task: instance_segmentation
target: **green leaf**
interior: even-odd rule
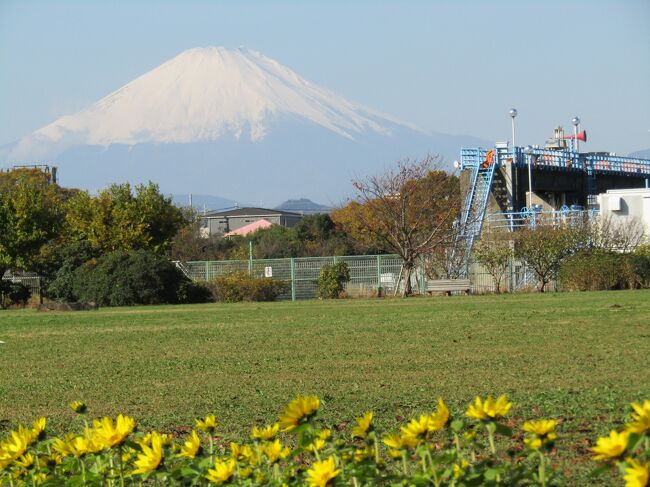
[[[428,450],[428,446],[425,444],[421,444],[417,447],[416,452],[420,457],[424,456],[427,452]]]
[[[642,440],[643,440],[644,436],[637,433],[630,433],[627,446],[627,450],[631,452],[637,449],[640,445]]]
[[[453,431],[457,433],[458,433],[463,429],[464,425],[463,421],[458,419],[456,419],[451,422],[450,426]]]
[[[200,472],[190,467],[183,467],[180,471],[181,475],[185,477],[197,478],[200,476]]]
[[[484,478],[489,481],[492,481],[496,479],[500,472],[499,470],[494,468],[489,468],[491,469],[487,469],[484,473]]]
[[[598,477],[609,471],[611,468],[609,465],[605,464],[597,468],[592,470],[589,474],[589,477],[594,478],[594,477]]]
[[[495,431],[500,434],[508,437],[512,436],[512,429],[507,426],[500,423],[494,423],[495,425]]]
[[[124,444],[124,445],[133,449],[139,452],[142,452],[142,448],[140,444],[132,440],[128,439],[127,439]]]

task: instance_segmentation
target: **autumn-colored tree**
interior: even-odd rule
[[[460,192],[458,178],[446,172],[435,169],[436,158],[430,156],[420,161],[402,160],[395,167],[380,175],[353,181],[353,185],[356,190],[356,201],[349,204],[343,213],[346,218],[340,218],[341,213],[333,213],[334,220],[356,239],[376,244],[401,256],[403,260],[402,275],[404,296],[411,295],[411,274],[422,256],[442,246],[448,245],[453,238],[453,222],[457,219],[460,209]]]
[[[392,252],[392,247],[389,246],[376,235],[368,230],[370,226],[367,222],[373,221],[373,215],[369,206],[356,201],[350,201],[346,206],[332,210],[331,217],[338,229],[349,236],[349,240],[351,240],[351,246],[354,254],[382,254]]]

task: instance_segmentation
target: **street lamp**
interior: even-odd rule
[[[527,205],[530,211],[532,211],[532,181],[531,170],[532,152],[533,148],[530,144],[524,148],[523,152],[527,156],[528,170],[528,182],[529,188],[528,195],[528,201]]]
[[[515,140],[515,119],[518,113],[516,109],[512,107],[509,111],[509,116],[511,117],[512,137],[512,142],[513,152],[514,154]]]
[[[574,137],[575,151],[579,153],[579,143],[578,136],[580,121],[580,117],[576,116],[572,119],[572,123],[574,127]]]

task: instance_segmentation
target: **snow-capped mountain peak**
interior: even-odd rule
[[[302,78],[293,71],[253,50],[238,48],[208,47],[187,50],[74,115],[66,116],[37,131],[32,137],[39,141],[68,146],[81,144],[105,146],[116,144],[134,145],[141,143],[186,143],[217,140],[228,133],[236,138],[247,136],[254,142],[263,139],[273,121],[288,118],[307,120],[349,139],[362,132],[374,132],[389,135],[392,124],[407,125],[347,100]]]
[[[235,201],[282,201],[295,195],[295,191],[314,199],[332,202],[349,195],[351,178],[373,173],[400,158],[440,154],[447,160],[455,159],[461,146],[474,146],[480,142],[472,138],[424,132],[412,126],[352,102],[300,77],[297,73],[253,50],[210,47],[187,50],[77,113],[63,117],[12,144],[0,148],[0,165],[44,163],[57,165],[63,185],[96,189],[116,181],[143,182],[154,180],[169,193],[218,194]]]

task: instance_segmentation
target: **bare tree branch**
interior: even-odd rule
[[[412,161],[407,159],[398,162],[396,166],[379,175],[353,181],[359,208],[355,215],[362,229],[377,240],[385,244],[387,249],[401,255],[403,263],[404,296],[411,293],[411,274],[421,257],[451,240],[454,222],[458,217],[460,209],[460,191],[457,177],[436,169],[439,159],[428,155],[425,159]]]

